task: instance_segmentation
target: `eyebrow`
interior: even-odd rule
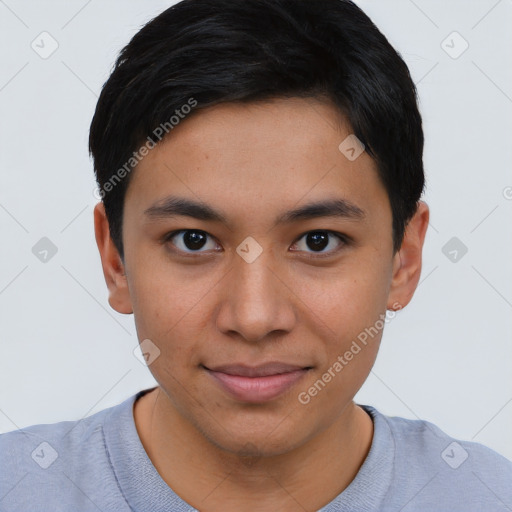
[[[363,220],[366,215],[365,211],[353,203],[345,199],[333,199],[309,203],[281,214],[275,219],[274,226],[295,222],[301,220],[306,220],[324,217],[333,217],[351,220]],[[150,220],[159,220],[171,218],[177,216],[185,216],[200,220],[217,222],[229,225],[226,216],[205,203],[185,198],[174,196],[169,196],[143,211]]]

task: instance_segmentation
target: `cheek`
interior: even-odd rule
[[[384,327],[382,316],[386,314],[387,295],[389,287],[388,271],[382,260],[362,257],[357,262],[349,262],[334,276],[319,284],[311,280],[308,297],[308,304],[312,306],[317,325],[316,333],[323,339],[324,356],[318,369],[307,384],[305,391],[312,402],[319,404],[337,403],[341,405],[354,396],[366,379],[376,359]]]
[[[330,337],[331,342],[325,344],[325,358],[322,358],[322,363],[311,377],[300,390],[302,394],[297,397],[299,402],[311,408],[311,414],[321,416],[329,411],[328,415],[334,420],[341,412],[343,408],[355,395],[366,380],[375,362],[379,348],[384,326],[380,310],[376,305],[369,306],[362,301],[355,304],[349,301],[331,323],[332,329],[337,334]]]
[[[156,336],[161,337],[175,330],[180,331],[182,325],[189,325],[193,319],[201,321],[203,317],[195,313],[202,310],[205,306],[209,292],[214,288],[216,281],[209,270],[199,271],[195,265],[179,265],[166,256],[164,248],[160,248],[156,250],[148,248],[141,250],[135,255],[133,267],[134,271],[129,273],[131,278],[129,284],[136,322],[143,330]]]
[[[300,293],[308,309],[312,312],[316,322],[325,325],[326,333],[330,333],[329,338],[339,336],[338,342],[356,336],[361,330],[372,325],[386,309],[389,281],[386,275],[386,271],[374,265],[348,265],[336,274],[332,274],[323,279],[313,278],[302,281],[304,286]]]

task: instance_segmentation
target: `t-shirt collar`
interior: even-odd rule
[[[177,495],[160,476],[147,454],[137,432],[133,414],[133,406],[137,398],[155,388],[148,388],[135,394],[114,408],[105,420],[104,429],[106,448],[122,494],[134,512],[146,512],[150,510],[154,512],[191,512],[196,510]],[[345,490],[318,512],[365,510],[377,510],[386,494],[391,482],[395,451],[394,440],[389,426],[384,417],[372,406],[360,405],[372,418],[374,425],[374,432],[370,450],[359,471],[354,479]]]

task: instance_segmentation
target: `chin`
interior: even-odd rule
[[[201,419],[197,418],[195,422],[196,427],[209,442],[226,452],[248,457],[268,457],[281,455],[291,451],[304,443],[316,433],[315,425],[309,425],[303,419],[295,418],[293,413],[281,409],[279,413],[251,415],[241,412],[223,416],[222,422],[212,421],[210,416]]]

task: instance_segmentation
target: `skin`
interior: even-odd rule
[[[102,202],[95,206],[95,230],[111,307],[121,313],[134,315],[139,340],[150,339],[161,352],[148,367],[159,385],[134,403],[134,419],[142,444],[164,481],[183,499],[201,511],[311,511],[325,506],[350,484],[368,454],[374,434],[370,416],[352,400],[370,373],[378,351],[382,330],[307,404],[299,403],[298,394],[309,389],[366,328],[372,327],[386,310],[405,307],[413,295],[421,273],[421,255],[429,217],[429,207],[420,200],[416,214],[409,223],[400,251],[392,253],[392,216],[388,196],[378,176],[375,163],[365,151],[352,162],[337,148],[352,130],[328,101],[293,98],[246,104],[225,104],[198,111],[184,120],[138,164],[126,193],[123,223],[124,263],[112,242]],[[201,365],[209,367],[238,362],[253,366],[270,361],[280,361],[311,368],[290,390],[265,403],[246,403],[227,394]],[[183,217],[149,220],[143,211],[170,194],[201,201],[222,212],[229,224]],[[331,198],[347,199],[365,211],[364,219],[325,217],[298,221],[272,227],[276,216],[306,203]],[[178,253],[194,253],[181,234],[164,243],[164,234],[184,230],[201,230],[209,235],[205,246],[191,258]],[[338,232],[351,238],[347,245],[333,235],[320,251],[326,258],[314,258],[319,254],[304,235],[319,230]],[[249,264],[235,250],[250,235],[262,247],[262,254]]]

